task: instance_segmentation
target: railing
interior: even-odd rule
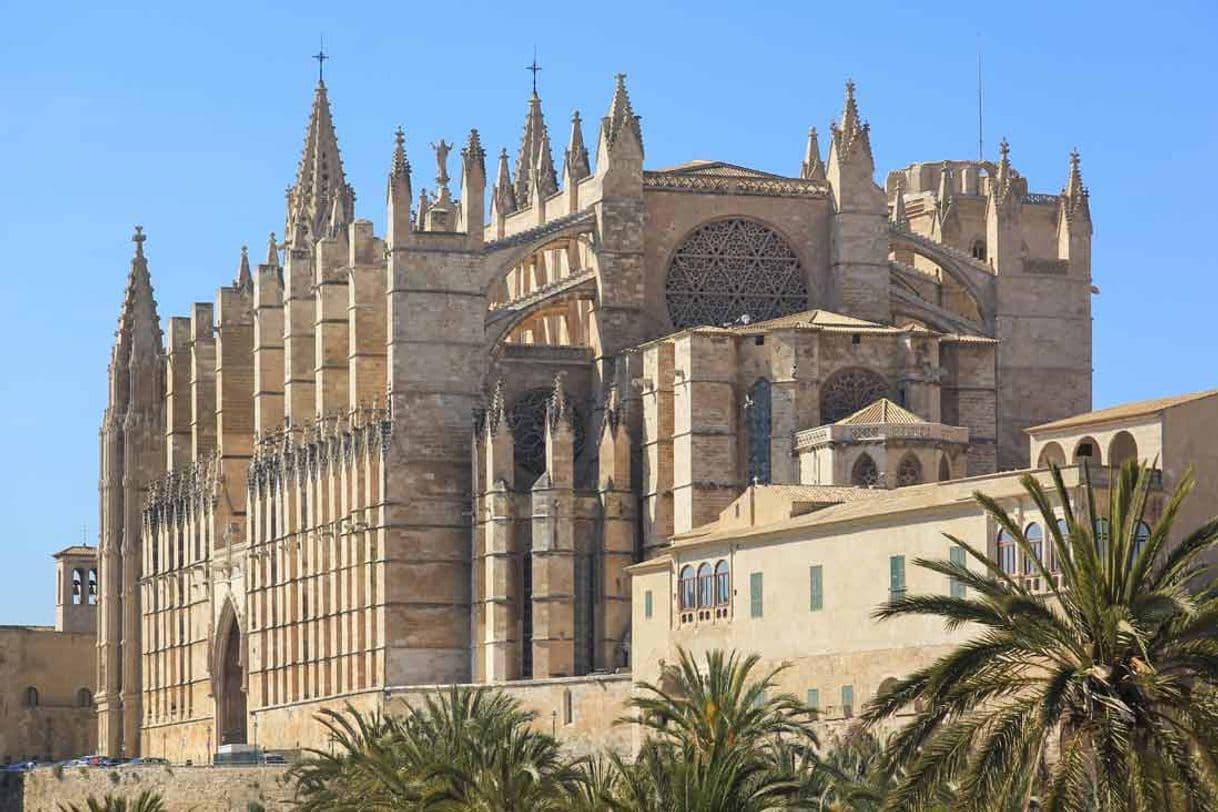
[[[902,439],[933,440],[958,443],[968,443],[969,429],[938,424],[913,424],[873,423],[852,425],[833,424],[797,432],[795,436],[796,448],[832,442],[854,442],[862,440]]]

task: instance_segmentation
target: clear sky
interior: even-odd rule
[[[98,427],[106,395],[106,368],[132,246],[132,225],[142,223],[163,322],[232,280],[243,242],[260,258],[268,231],[282,229],[285,186],[293,181],[315,80],[319,33],[325,34],[327,84],[357,215],[373,219],[383,233],[385,180],[396,125],[404,126],[418,186],[431,184],[431,141],[461,142],[469,127],[479,128],[489,155],[519,143],[534,45],[543,68],[538,83],[557,152],[565,141],[571,109],[582,110],[590,144],[611,96],[613,74],[624,71],[643,129],[650,168],[710,157],[782,173],[797,173],[808,126],[826,130],[840,112],[844,80],[855,78],[862,115],[870,121],[878,173],[916,161],[975,158],[977,152],[976,65],[978,42],[983,53],[986,156],[996,158],[999,137],[1010,139],[1012,160],[1034,191],[1054,193],[1065,181],[1069,149],[1080,148],[1094,221],[1095,405],[1216,387],[1214,309],[1218,283],[1211,238],[1218,223],[1215,159],[1218,5],[1212,1],[1167,3],[992,3],[667,2],[314,3],[211,2],[125,4],[107,11],[92,3],[8,3],[0,38],[0,239],[7,270],[0,278],[0,346],[5,347],[0,411],[5,461],[0,466],[0,508],[5,556],[0,572],[0,623],[50,623],[53,618],[53,550],[97,536]]]

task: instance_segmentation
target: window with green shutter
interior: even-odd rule
[[[904,596],[906,591],[905,574],[905,557],[902,555],[890,556],[890,600],[896,600]]]
[[[815,688],[811,688],[807,690],[807,705],[814,710],[820,710],[819,694],[819,690]]]
[[[814,565],[810,567],[810,611],[816,611],[823,609],[823,569],[821,565]]]
[[[753,618],[761,618],[763,615],[763,574],[759,572],[750,573],[750,616]]]
[[[645,619],[651,619],[653,614],[653,596],[652,591],[648,590],[644,594],[644,615]]]
[[[841,693],[842,715],[849,718],[853,715],[854,701],[854,690],[852,685],[844,685],[841,689]]]
[[[962,567],[966,566],[965,553],[964,548],[954,544],[950,549],[950,562],[954,565]],[[966,587],[963,582],[955,578],[950,578],[950,593],[953,598],[962,598],[966,597]]]

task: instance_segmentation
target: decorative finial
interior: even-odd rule
[[[324,51],[324,35],[319,40],[319,52],[312,57],[318,61],[319,69],[318,80],[319,84],[324,84],[324,61],[330,58]]]
[[[535,97],[537,94],[537,75],[542,69],[537,60],[537,54],[536,47],[534,47],[534,53],[532,63],[525,68],[532,73],[532,92]]]
[[[146,240],[146,236],[143,232],[143,227],[140,225],[136,225],[134,233],[131,239],[136,245],[136,256],[140,258],[144,257],[143,248],[143,244]]]
[[[266,264],[277,267],[279,263],[278,246],[276,236],[274,232],[270,232],[268,240],[268,247],[266,260]]]
[[[404,143],[404,131],[400,125],[395,129],[395,146],[392,165],[392,175],[395,177],[403,177],[409,174],[410,166],[405,154]]]
[[[453,145],[448,143],[442,138],[439,143],[431,144],[436,153],[437,167],[436,184],[442,190],[447,187],[450,179],[447,170],[447,159]]]
[[[1001,160],[1005,162],[1009,160],[1009,150],[1010,152],[1009,143],[1004,135],[1000,143],[1000,152]]]
[[[234,284],[238,289],[248,289],[252,284],[252,279],[249,262],[247,245],[242,245],[238,271]]]

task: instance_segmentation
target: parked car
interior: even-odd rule
[[[4,772],[26,772],[35,768],[36,767],[41,766],[40,762],[31,760],[12,763],[4,767]]]
[[[262,754],[260,761],[261,763],[267,765],[286,765],[288,760],[280,753],[269,752]]]
[[[169,766],[171,762],[167,759],[158,757],[138,757],[130,760],[123,764],[124,767],[145,766]]]

